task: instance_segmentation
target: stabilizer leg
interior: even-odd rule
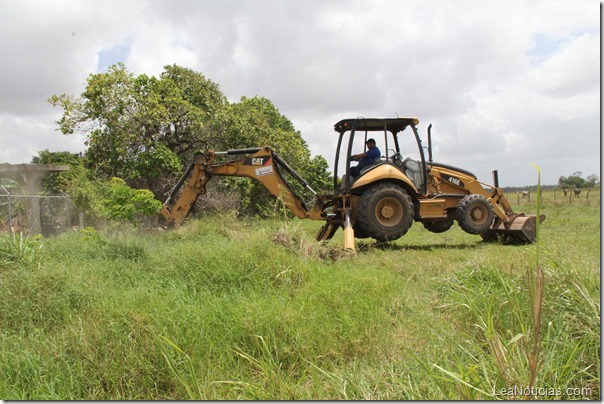
[[[353,251],[355,250],[354,239],[354,231],[351,223],[350,214],[350,208],[347,208],[345,213],[344,230],[344,249]]]

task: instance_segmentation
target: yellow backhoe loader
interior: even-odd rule
[[[500,239],[514,243],[534,243],[536,235],[536,216],[513,212],[498,183],[498,171],[493,171],[493,185],[481,183],[472,172],[432,161],[431,124],[428,128],[428,147],[423,147],[417,128],[419,121],[415,118],[356,118],[340,120],[334,127],[339,136],[335,155],[333,194],[318,195],[302,177],[268,146],[217,152],[211,150],[198,154],[168,196],[161,213],[169,226],[178,226],[185,218],[199,197],[206,193],[206,185],[212,176],[228,176],[247,177],[258,181],[273,195],[279,198],[299,218],[325,221],[315,238],[320,241],[330,240],[340,227],[344,229],[344,248],[354,250],[354,238],[372,238],[379,241],[391,241],[402,237],[415,221],[420,222],[431,232],[439,233],[449,230],[456,220],[465,233],[480,235],[485,242]],[[369,136],[378,138],[383,155],[359,170],[352,170],[353,150],[361,144],[365,147]],[[309,207],[285,178],[292,177],[314,196]],[[186,180],[186,185],[180,196],[176,197]],[[228,156],[243,156],[229,161]],[[356,176],[351,176],[351,171],[359,171]],[[405,149],[406,157],[402,155],[404,145]],[[546,217],[541,214],[540,222]]]

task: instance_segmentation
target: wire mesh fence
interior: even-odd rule
[[[50,236],[57,235],[71,228],[72,222],[72,205],[70,196],[41,196],[0,194],[0,232],[21,233],[25,235],[34,235],[41,234],[45,236]]]

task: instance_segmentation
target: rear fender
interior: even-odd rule
[[[352,184],[351,191],[358,190],[364,187],[383,180],[395,181],[399,181],[405,184],[404,188],[409,188],[413,195],[410,196],[414,197],[418,194],[418,190],[413,184],[408,177],[395,167],[389,164],[382,164],[373,168],[366,172]]]

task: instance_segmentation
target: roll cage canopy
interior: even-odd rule
[[[334,125],[335,132],[343,133],[354,128],[357,131],[382,131],[387,130],[394,134],[403,131],[407,126],[411,125],[416,126],[420,121],[416,118],[364,118],[343,119]]]
[[[351,167],[353,144],[358,137],[359,133],[364,132],[364,141],[366,142],[370,132],[383,132],[384,138],[385,164],[394,164],[394,159],[389,160],[389,151],[391,150],[400,157],[401,150],[399,145],[398,134],[408,127],[411,127],[413,135],[416,141],[420,157],[419,162],[422,172],[426,173],[426,163],[420,137],[416,126],[420,121],[416,118],[412,117],[380,118],[372,118],[358,117],[341,120],[334,125],[334,130],[339,133],[339,137],[336,152],[334,175],[334,192],[337,194],[350,192],[351,186],[355,179],[350,176]],[[339,182],[338,167],[342,159],[344,162],[344,171],[340,187]],[[423,182],[417,189],[425,190],[427,187],[426,181],[427,177],[424,173]],[[389,142],[388,132],[390,132],[392,137]]]

